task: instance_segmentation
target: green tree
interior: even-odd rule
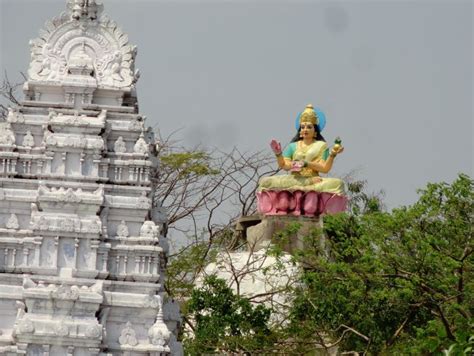
[[[191,355],[210,354],[222,352],[228,353],[247,352],[255,352],[274,342],[273,337],[268,325],[271,311],[262,305],[253,306],[249,300],[233,293],[232,289],[227,286],[225,281],[214,276],[207,276],[204,281],[202,287],[194,289],[191,294],[191,298],[187,305],[189,315],[194,321],[194,328],[192,337],[185,339],[186,352]]]
[[[167,268],[167,278],[165,287],[170,296],[179,300],[185,300],[189,297],[195,281],[205,266],[212,262],[218,250],[226,249],[226,245],[232,240],[232,223],[238,216],[254,214],[256,209],[255,190],[260,176],[274,173],[276,169],[272,167],[274,157],[261,153],[241,153],[235,148],[229,152],[222,152],[196,148],[191,149],[180,146],[169,138],[165,139],[160,138],[156,154],[160,159],[160,166],[153,179],[154,197],[154,206],[167,213],[167,223],[165,234],[170,230],[174,233],[174,239],[181,239],[181,244],[172,249]],[[188,318],[184,315],[186,324]]]
[[[429,184],[421,193],[419,201],[412,206],[396,209],[389,213],[370,208],[362,212],[356,209],[355,214],[342,214],[325,217],[325,233],[329,237],[331,256],[328,260],[318,251],[307,249],[294,256],[304,267],[302,278],[302,287],[295,291],[295,302],[290,316],[291,322],[287,330],[287,337],[297,341],[294,345],[294,351],[307,352],[312,347],[308,341],[318,339],[321,344],[328,346],[333,341],[340,341],[339,347],[344,350],[368,351],[375,353],[430,354],[448,350],[452,354],[472,351],[474,293],[473,274],[473,246],[472,235],[474,204],[473,180],[463,174],[450,185],[445,183]]]

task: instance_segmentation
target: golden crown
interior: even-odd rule
[[[318,125],[319,121],[316,113],[312,104],[308,104],[303,112],[301,113],[300,118],[300,124],[304,122],[308,123],[312,123],[314,125]]]

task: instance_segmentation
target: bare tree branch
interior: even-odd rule
[[[12,83],[8,77],[6,70],[4,73],[4,77],[0,86],[0,96],[3,100],[0,101],[0,121],[5,121],[8,114],[8,107],[15,107],[20,105],[18,89],[23,85],[23,82],[19,83]],[[27,79],[24,73],[20,73],[25,81]]]

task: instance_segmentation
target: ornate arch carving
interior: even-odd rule
[[[133,86],[139,74],[135,72],[134,63],[137,52],[136,47],[129,44],[127,35],[106,15],[100,15],[103,6],[92,0],[69,0],[67,10],[58,16],[46,22],[38,38],[30,41],[31,53],[31,59],[28,74],[32,81],[47,81],[59,83],[69,75],[71,66],[81,66],[91,65],[91,70],[86,74],[94,76],[99,87],[112,88],[125,88]]]

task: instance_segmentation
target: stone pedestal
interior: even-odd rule
[[[291,254],[298,250],[306,248],[305,241],[309,236],[317,236],[316,240],[321,252],[327,255],[327,249],[326,238],[322,230],[323,224],[322,217],[315,217],[311,218],[288,216],[268,216],[262,218],[261,222],[256,225],[248,227],[246,231],[246,235],[248,250],[254,252],[266,248],[271,244],[277,245],[284,251]]]

